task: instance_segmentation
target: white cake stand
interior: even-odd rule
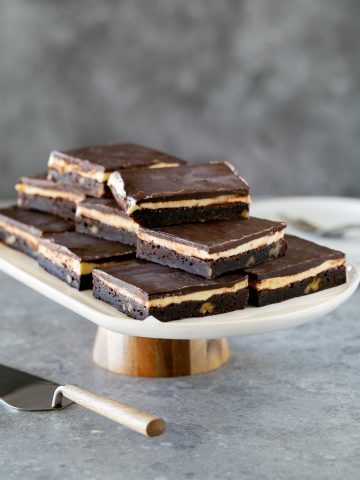
[[[42,270],[33,259],[4,245],[0,245],[0,270],[61,305],[98,325],[98,331],[95,342],[93,356],[96,363],[114,372],[128,375],[147,376],[175,376],[202,373],[219,367],[228,361],[228,350],[227,337],[257,334],[279,330],[302,324],[323,316],[337,308],[353,294],[359,285],[360,271],[353,263],[347,266],[347,283],[341,286],[281,303],[260,308],[250,307],[239,311],[199,318],[186,319],[164,323],[150,317],[143,321],[135,320],[121,313],[111,306],[93,298],[91,291],[79,292]]]

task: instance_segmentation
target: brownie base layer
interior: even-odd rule
[[[68,185],[79,188],[87,195],[92,197],[99,198],[111,196],[111,192],[106,183],[98,182],[90,178],[81,176],[76,174],[72,172],[61,174],[57,171],[53,169],[49,168],[48,171],[48,179]]]
[[[80,233],[84,233],[93,236],[130,245],[136,246],[137,237],[136,234],[122,229],[118,229],[104,224],[98,221],[89,219],[82,217],[76,217],[76,231]]]
[[[214,295],[205,301],[186,301],[180,304],[171,304],[163,308],[149,308],[124,296],[119,295],[115,290],[102,283],[98,278],[93,278],[93,293],[94,297],[105,302],[110,304],[120,311],[135,319],[143,320],[151,315],[162,322],[166,322],[183,318],[207,316],[219,314],[242,309],[246,306],[248,298],[248,289],[242,289],[235,293],[230,293]]]
[[[277,289],[271,289],[257,290],[256,288],[249,286],[249,303],[258,307],[281,302],[289,299],[311,294],[323,290],[335,287],[340,285],[346,283],[346,269],[344,265],[337,268],[331,269],[318,275],[310,277],[304,280],[292,283],[285,287]],[[315,288],[311,289],[311,283]]]
[[[0,242],[2,242],[8,246],[9,247],[22,252],[35,259],[37,258],[37,249],[35,249],[20,238],[3,230],[1,231],[0,229]]]
[[[79,290],[86,290],[92,288],[92,274],[79,275],[51,262],[41,254],[37,256],[39,265],[52,275],[58,278],[66,283],[70,286]]]
[[[229,220],[240,215],[247,218],[249,215],[249,205],[245,203],[228,203],[228,204],[199,207],[168,208],[160,209],[139,209],[129,214],[133,219],[141,225],[147,227],[156,227],[186,223],[194,223],[211,221],[216,220]],[[119,202],[120,207],[123,204]]]
[[[76,204],[67,200],[59,198],[43,197],[36,195],[28,195],[19,193],[18,196],[18,206],[22,208],[31,209],[52,214],[60,217],[65,219],[74,221],[75,218]]]
[[[205,260],[194,257],[183,255],[161,246],[149,242],[145,242],[138,237],[137,246],[137,257],[143,259],[156,263],[175,268],[187,271],[187,272],[199,275],[208,279],[212,279],[227,273],[258,264],[277,258],[285,254],[287,246],[287,242],[283,239],[267,246],[248,251],[242,254],[226,258],[222,258],[215,260]]]

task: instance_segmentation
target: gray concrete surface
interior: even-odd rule
[[[0,405],[0,478],[5,480],[53,480],[184,479],[210,480],[214,479],[343,480],[358,478],[360,467],[360,385],[359,380],[360,358],[360,291],[337,311],[311,324],[277,333],[231,340],[231,361],[227,366],[213,373],[192,377],[173,379],[147,379],[122,377],[106,372],[92,363],[91,350],[95,329],[92,324],[35,293],[0,273],[0,362],[25,369],[60,382],[72,382],[162,415],[169,421],[169,429],[165,435],[154,439],[145,438],[77,406],[73,406],[63,411],[42,413],[10,412]]]
[[[187,0],[180,2],[165,0],[105,0],[101,2],[90,0],[52,2],[40,0],[13,0],[0,3],[0,196],[10,196],[17,176],[44,170],[50,149],[127,139],[148,144],[194,160],[225,158],[235,162],[251,184],[256,195],[301,194],[332,194],[360,196],[360,170],[359,149],[360,127],[360,81],[359,52],[360,2],[356,0],[272,0]]]

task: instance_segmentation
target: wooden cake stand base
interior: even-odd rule
[[[207,372],[219,368],[230,359],[227,339],[203,340],[176,340],[145,338],[125,335],[113,332],[99,326],[96,336],[93,353],[93,359],[100,366],[112,372],[124,375],[147,377],[171,377],[193,375]]]

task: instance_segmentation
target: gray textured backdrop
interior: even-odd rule
[[[225,158],[235,162],[251,184],[255,194],[327,194],[360,195],[360,65],[360,0],[221,0],[124,0],[88,1],[10,0],[0,4],[0,146],[1,162],[0,195],[12,195],[12,185],[19,175],[40,171],[44,168],[50,149],[121,140],[131,140],[158,147],[193,160]]]

